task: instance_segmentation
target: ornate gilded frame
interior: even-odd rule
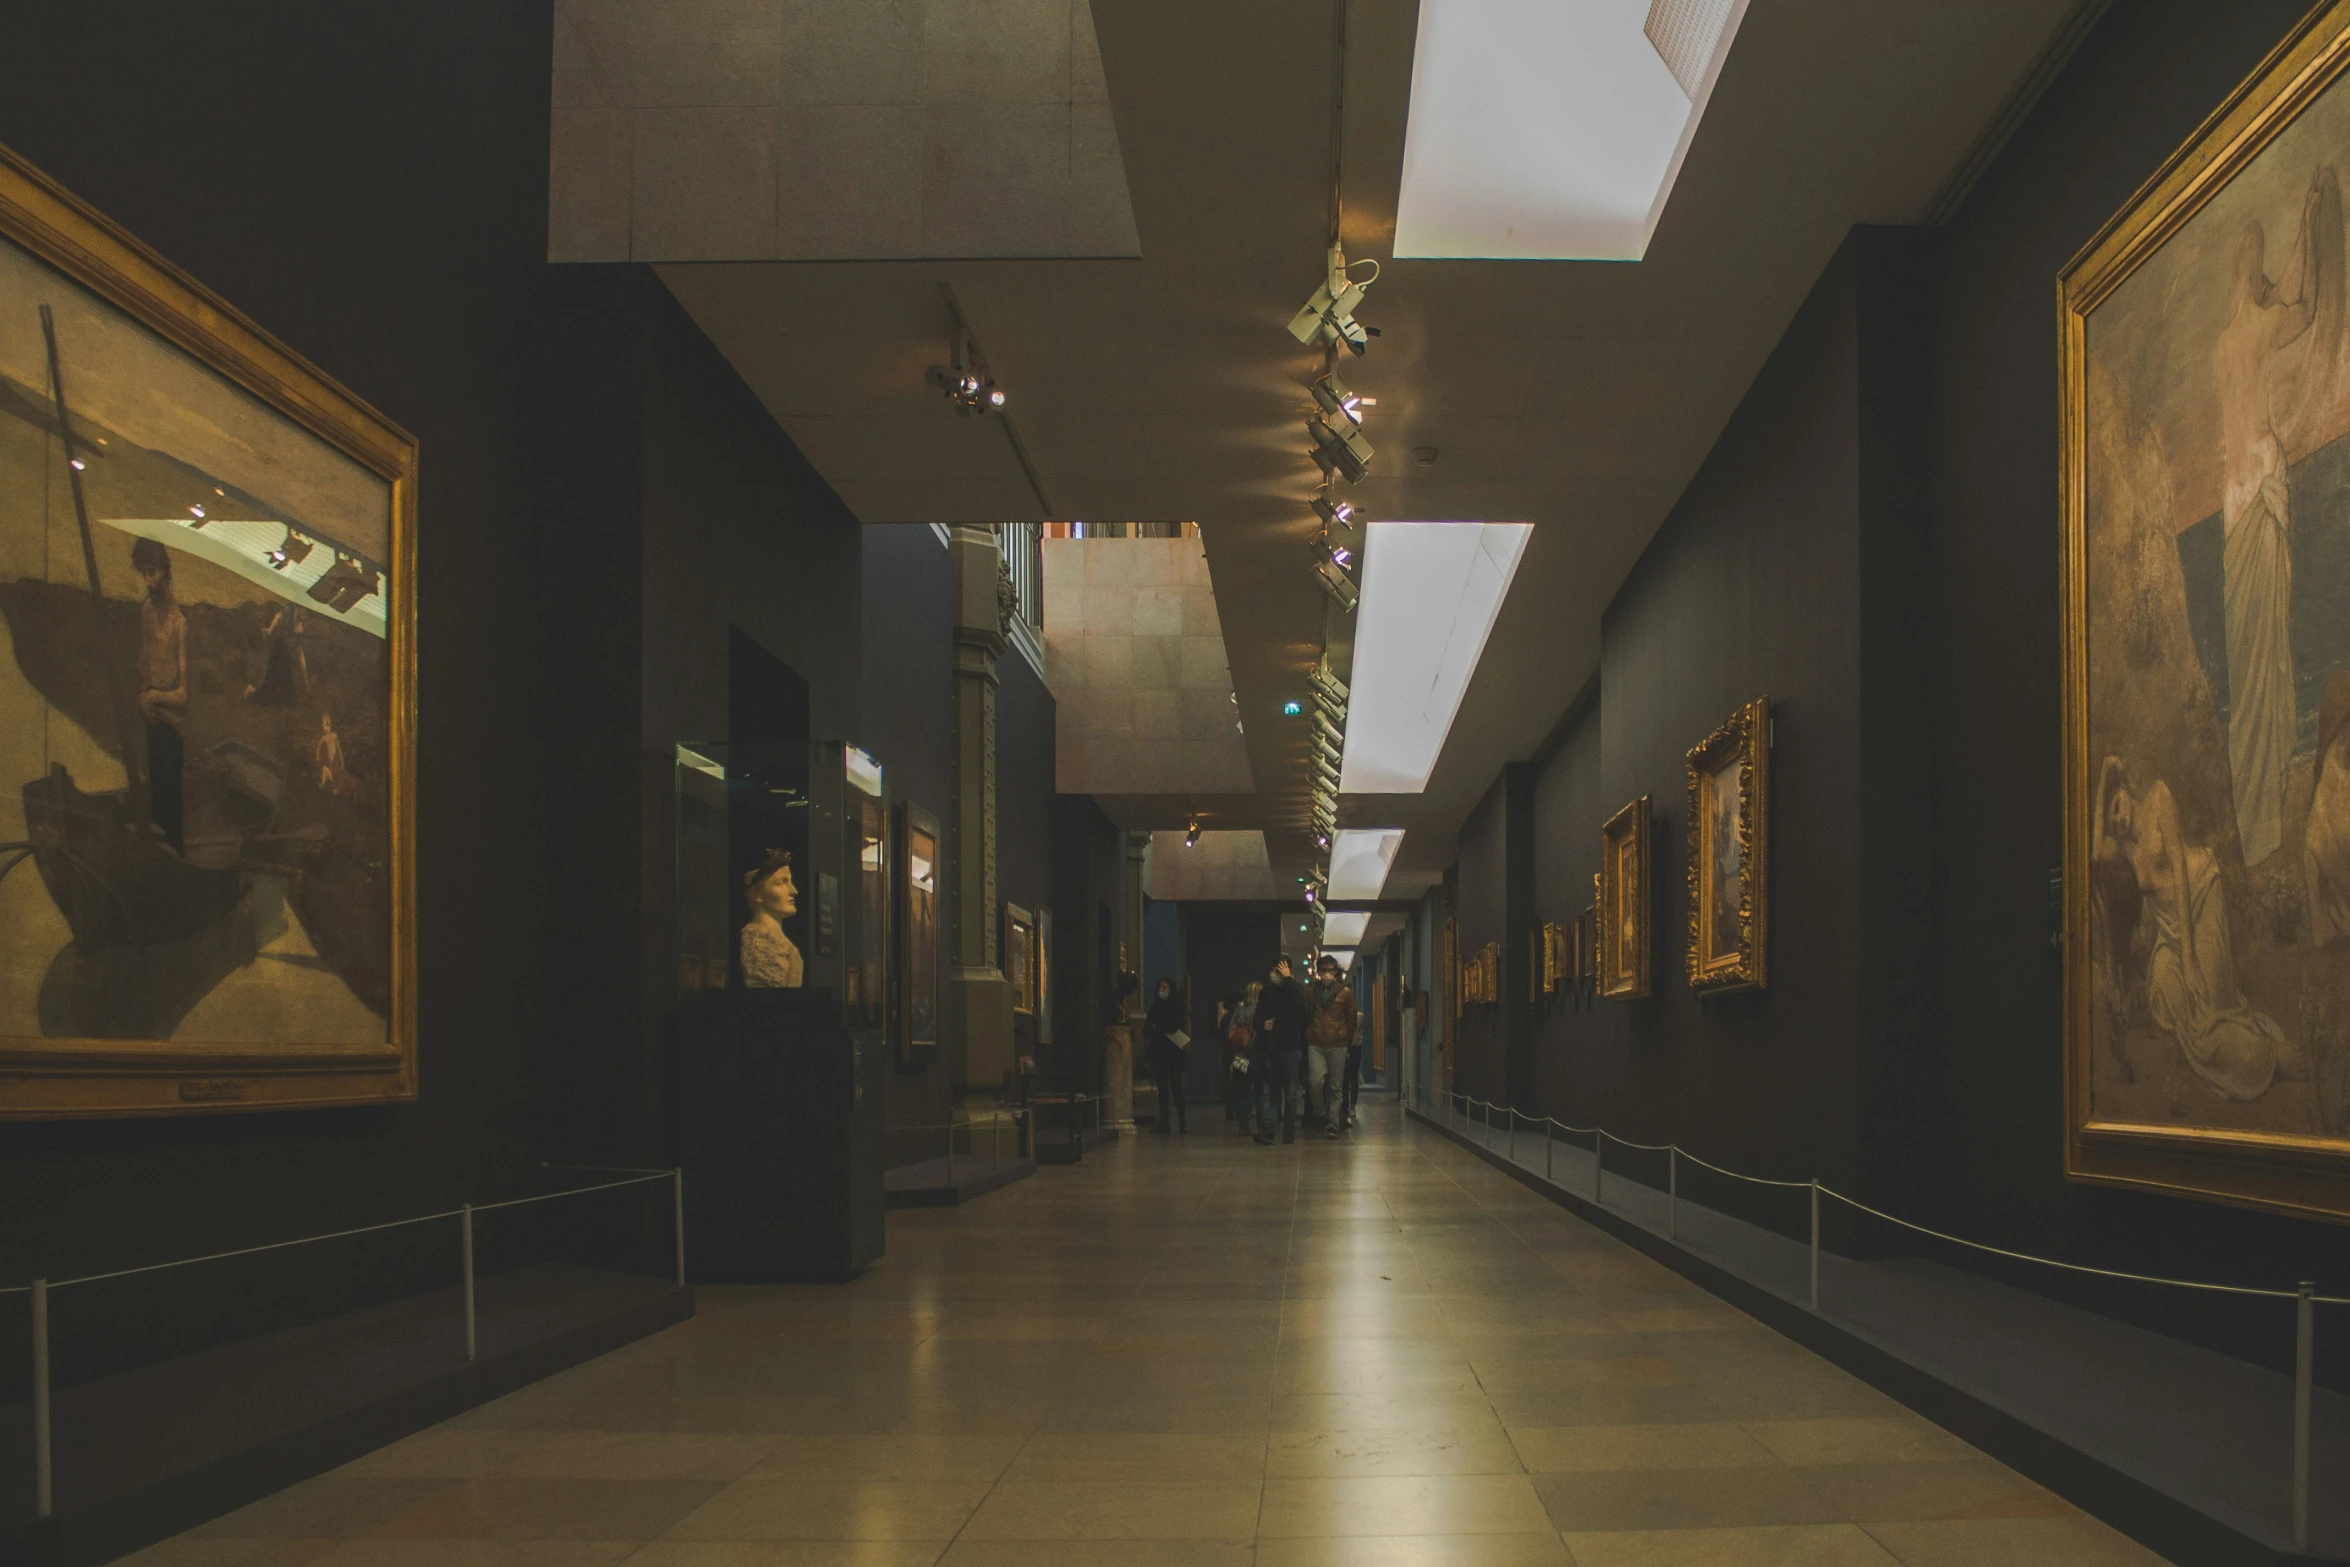
[[[417,444],[414,438],[270,335],[265,329],[11,150],[0,146],[0,235],[385,480],[389,488],[387,769],[390,927],[390,1009],[385,1043],[365,1045],[226,1046],[58,1037],[0,1038],[0,1119],[100,1118],[409,1102],[418,1098],[414,779],[416,666],[415,599]]]
[[[2350,1149],[2342,1139],[2099,1120],[2092,1114],[2090,877],[2095,825],[2089,724],[2088,573],[2088,318],[2114,291],[2265,150],[2274,139],[2350,67],[2350,0],[2334,0],[2307,15],[2058,275],[2062,625],[2063,933],[2066,1175],[2077,1181],[2126,1186],[2333,1219],[2350,1218]]]
[[[1770,733],[1769,698],[1758,696],[1688,752],[1687,973],[1692,990],[1711,993],[1763,988],[1767,985],[1769,746]],[[1733,951],[1711,951],[1707,913],[1714,905],[1715,850],[1713,797],[1719,774],[1735,761],[1738,767],[1740,860],[1738,938]]]
[[[1037,926],[1034,914],[1021,906],[1007,901],[1002,906],[1002,969],[1012,988],[1012,1012],[1020,1016],[1033,1016],[1036,1010],[1036,968]]]
[[[1602,828],[1599,884],[1599,994],[1610,999],[1625,1000],[1645,999],[1653,994],[1652,975],[1651,798],[1644,794],[1617,811]],[[1625,951],[1625,930],[1629,925],[1634,951]]]

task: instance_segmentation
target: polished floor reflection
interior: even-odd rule
[[[892,1214],[885,1261],[846,1288],[706,1288],[696,1320],[458,1418],[133,1558],[144,1567],[607,1567],[933,1567],[1322,1567],[1860,1567],[2101,1567],[2159,1559],[1808,1353],[1511,1182],[1382,1101],[1354,1137],[1266,1149],[1229,1135],[1209,1109],[1186,1140],[1134,1137],[958,1210]]]

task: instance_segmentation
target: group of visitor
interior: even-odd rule
[[[1294,1143],[1300,1123],[1333,1139],[1355,1125],[1361,1068],[1357,1002],[1334,957],[1321,955],[1310,987],[1296,979],[1289,956],[1276,956],[1269,977],[1217,1003],[1217,1025],[1224,1035],[1227,1119],[1260,1144]],[[1157,1133],[1188,1134],[1185,1077],[1190,1043],[1187,1004],[1170,979],[1161,978],[1144,1019],[1145,1060],[1158,1091]]]
[[[1334,1140],[1355,1123],[1360,1073],[1356,1001],[1334,958],[1326,954],[1318,960],[1312,986],[1299,983],[1287,955],[1277,956],[1267,981],[1252,983],[1222,1019],[1228,1047],[1228,1106],[1240,1132],[1262,1145],[1273,1145],[1277,1125],[1280,1143],[1294,1143],[1300,1122]]]

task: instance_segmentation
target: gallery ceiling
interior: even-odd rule
[[[1382,332],[1342,373],[1376,402],[1365,425],[1378,451],[1368,479],[1346,492],[1368,518],[1533,523],[1533,534],[1425,791],[1346,797],[1347,825],[1408,829],[1385,896],[1401,897],[1442,873],[1458,827],[1503,764],[1532,754],[1596,667],[1602,613],[1850,225],[1921,222],[2079,7],[2079,0],[1752,0],[1644,261],[1390,260],[1418,8],[1406,0],[1355,0],[1349,9],[1344,138],[1346,253],[1384,266],[1358,317]],[[1214,827],[1263,827],[1282,884],[1307,860],[1305,732],[1280,714],[1321,649],[1324,601],[1306,565],[1317,471],[1306,455],[1307,381],[1322,364],[1283,329],[1318,281],[1328,226],[1334,96],[1332,4],[1254,0],[1094,0],[1094,17],[1142,247],[1140,259],[678,264],[659,273],[846,502],[868,524],[1034,519],[1048,515],[993,420],[956,418],[923,377],[947,352],[947,284],[1004,389],[1053,519],[1199,521],[1259,795],[1220,803]],[[1171,795],[1134,827],[1182,827],[1188,806]]]

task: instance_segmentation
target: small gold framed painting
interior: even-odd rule
[[[1622,808],[1603,826],[1599,880],[1599,993],[1614,1000],[1642,999],[1652,995],[1650,940],[1650,797],[1644,794]]]
[[[1747,704],[1688,753],[1688,976],[1692,990],[1710,992],[1763,988],[1767,982],[1767,844],[1770,738],[1769,699],[1763,696]]]

